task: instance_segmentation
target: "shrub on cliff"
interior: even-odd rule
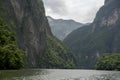
[[[24,66],[23,65],[24,60],[23,62],[24,55],[24,51],[20,50],[17,46],[16,42],[15,35],[6,25],[5,26],[3,22],[0,18],[0,69],[18,69]]]

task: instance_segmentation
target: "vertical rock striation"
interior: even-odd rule
[[[1,9],[0,14],[1,14],[0,17],[4,19],[4,22],[5,20],[7,24],[11,26],[11,30],[12,29],[16,32],[18,43],[20,48],[24,49],[27,53],[26,55],[27,57],[27,61],[31,67],[36,67],[38,65],[36,57],[39,56],[41,55],[39,54],[43,54],[46,46],[46,41],[45,43],[46,37],[46,31],[47,25],[48,27],[46,16],[45,18],[45,13],[42,0],[1,0],[0,3],[3,6],[0,6]]]
[[[41,64],[39,63],[41,59],[40,58],[43,54],[48,55],[46,54],[45,54],[47,50],[47,35],[49,35],[53,38],[48,22],[46,17],[45,14],[44,8],[42,0],[0,0],[0,18],[2,18],[5,22],[6,24],[10,26],[10,27],[16,34],[17,41],[20,48],[25,50],[27,54],[26,55],[26,66],[33,67],[41,67]],[[56,51],[56,53],[59,53],[59,52]],[[53,67],[55,66],[51,66],[51,68]],[[45,67],[46,65],[42,66]],[[55,44],[54,44],[55,46],[57,45]],[[54,54],[56,55],[58,54]],[[63,57],[62,59],[64,59]],[[48,61],[50,61],[49,59]],[[48,65],[50,64],[46,64]],[[59,69],[59,66],[58,67]]]

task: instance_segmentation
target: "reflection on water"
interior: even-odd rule
[[[41,69],[43,70],[39,69],[40,70],[35,69],[37,70],[10,70],[0,71],[0,80],[120,80],[120,72],[118,71],[104,71],[88,70],[66,70],[50,69]]]
[[[2,70],[4,71],[0,71],[0,80],[35,80],[31,78],[34,76],[39,75],[45,75],[47,73],[45,69],[44,71],[42,70]]]

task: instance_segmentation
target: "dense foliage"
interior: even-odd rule
[[[17,47],[16,42],[15,36],[13,32],[5,25],[4,25],[2,20],[0,20],[0,69],[18,69],[22,67],[23,67],[23,60],[24,52]]]
[[[105,55],[99,58],[96,64],[96,69],[101,70],[120,70],[120,54],[114,54],[110,55]]]
[[[53,37],[49,35],[47,35],[47,48],[44,54],[40,57],[40,62],[39,60],[40,66],[40,67],[45,68],[75,68],[74,59],[73,60],[73,55],[68,51],[67,50],[59,40],[54,37]]]

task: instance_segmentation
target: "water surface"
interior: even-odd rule
[[[89,70],[73,70],[57,69],[35,69],[33,70],[6,70],[0,71],[0,80],[120,80],[120,72],[118,71],[105,71]]]

